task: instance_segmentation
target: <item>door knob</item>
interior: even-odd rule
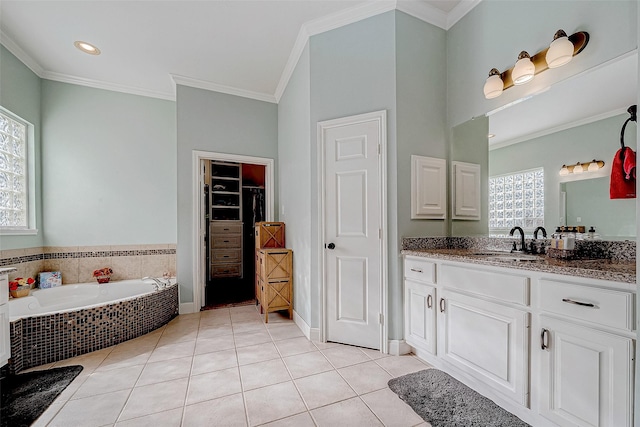
[[[335,249],[335,244],[332,242],[333,243],[329,243],[327,246],[327,248],[331,250]]]

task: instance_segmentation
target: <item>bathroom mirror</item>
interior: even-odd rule
[[[490,199],[491,186],[487,185],[487,193],[482,196],[489,206],[488,213],[481,222],[487,224],[490,235],[506,235],[513,225],[522,225],[529,233],[541,222],[535,219],[536,215],[544,215],[544,227],[551,232],[559,225],[573,225],[594,226],[603,239],[612,240],[635,239],[635,199],[610,200],[608,188],[611,162],[620,145],[619,139],[621,127],[629,115],[626,111],[629,106],[637,103],[637,52],[635,51],[557,83],[536,95],[488,113],[488,135],[496,135],[488,140],[488,177],[505,176],[505,180],[522,178],[521,171],[533,178],[536,170],[543,169],[543,184],[538,175],[535,182],[544,190],[544,198],[531,205],[526,196],[522,202]],[[559,172],[563,165],[589,162],[594,159],[605,161],[605,166],[596,172],[585,172],[579,175],[560,176]],[[630,122],[625,133],[625,145],[637,150],[636,123]],[[462,235],[453,223],[451,236]],[[615,212],[616,221],[611,221],[611,212]],[[455,141],[456,127],[452,145],[459,144]],[[539,192],[536,187],[530,193]]]

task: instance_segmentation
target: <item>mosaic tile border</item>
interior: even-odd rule
[[[29,368],[77,356],[118,344],[148,333],[166,324],[178,314],[179,305],[178,294],[178,283],[167,288],[136,298],[108,304],[103,306],[66,312],[20,319],[10,323],[11,357],[9,364],[9,369],[12,375]]]
[[[162,255],[176,255],[176,249],[143,249],[139,250],[124,250],[102,251],[87,251],[65,252],[45,253],[25,256],[4,258],[0,258],[0,267],[36,261],[41,261],[53,259],[66,259],[83,258],[106,257],[135,256]]]

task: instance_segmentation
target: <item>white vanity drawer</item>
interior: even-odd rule
[[[573,283],[544,279],[540,279],[540,309],[549,312],[607,326],[631,331],[634,330],[634,293],[594,287]]]
[[[435,263],[415,257],[405,257],[404,266],[404,274],[405,278],[416,280],[428,284],[436,284],[436,267]]]
[[[525,276],[515,275],[479,269],[447,264],[440,265],[439,278],[439,284],[452,288],[506,302],[529,306],[529,294],[530,278]]]

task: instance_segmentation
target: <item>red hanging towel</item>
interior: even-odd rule
[[[635,153],[630,147],[623,147],[617,151],[613,159],[611,172],[610,185],[610,199],[617,199],[636,198],[635,159]]]

